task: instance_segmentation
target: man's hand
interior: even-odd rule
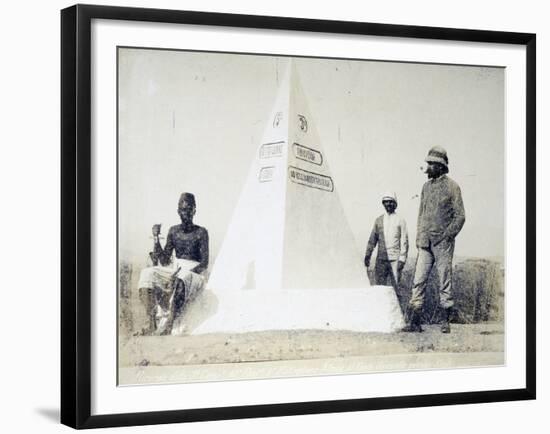
[[[155,239],[155,241],[158,241],[158,238],[160,234],[161,228],[161,224],[154,224],[152,228],[152,232],[153,236]]]
[[[181,267],[178,267],[176,271],[171,275],[170,280],[171,283],[170,288],[173,289],[175,284],[178,277],[179,272],[181,271]]]
[[[370,266],[370,258],[369,256],[365,256],[364,263],[367,268]]]
[[[400,273],[404,268],[405,266],[405,262],[403,261],[398,261],[397,268]]]
[[[434,247],[438,245],[442,242],[445,241],[449,243],[453,241],[454,239],[454,237],[448,235],[444,235],[440,240],[433,244]]]

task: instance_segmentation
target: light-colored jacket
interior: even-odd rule
[[[365,256],[370,258],[376,245],[378,245],[378,251],[377,260],[398,260],[406,263],[408,252],[408,233],[405,220],[395,213],[390,215],[384,214],[376,219],[368,242]],[[391,222],[388,228],[384,227],[385,216],[387,221]]]

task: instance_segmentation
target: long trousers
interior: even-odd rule
[[[403,295],[399,286],[401,275],[401,273],[398,269],[398,260],[393,260],[377,259],[375,266],[375,285],[393,286],[400,306],[404,312],[406,308],[406,300]]]
[[[400,279],[400,274],[398,270],[398,260],[393,260],[377,259],[375,266],[375,281],[376,285],[393,286],[396,290]]]
[[[427,248],[419,248],[411,297],[409,304],[412,309],[417,310],[422,309],[424,303],[427,283],[430,272],[434,269],[436,274],[439,293],[440,306],[445,309],[452,307],[454,303],[452,295],[452,261],[454,250],[454,240],[443,240],[435,246],[431,245]]]

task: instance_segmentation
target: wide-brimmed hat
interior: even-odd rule
[[[448,158],[447,153],[445,149],[439,146],[435,146],[430,149],[426,158],[425,159],[426,162],[436,163],[440,163],[446,167],[448,167]]]

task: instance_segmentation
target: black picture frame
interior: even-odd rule
[[[318,413],[343,412],[535,399],[536,393],[536,145],[536,34],[338,21],[186,11],[83,5],[76,5],[61,11],[61,295],[61,423],[76,428],[90,428],[294,415]],[[208,408],[107,415],[91,415],[91,216],[91,23],[93,19],[119,20],[297,31],[430,39],[435,40],[514,44],[526,46],[526,166],[526,316],[527,320],[525,389],[518,389],[338,400],[215,408]]]

